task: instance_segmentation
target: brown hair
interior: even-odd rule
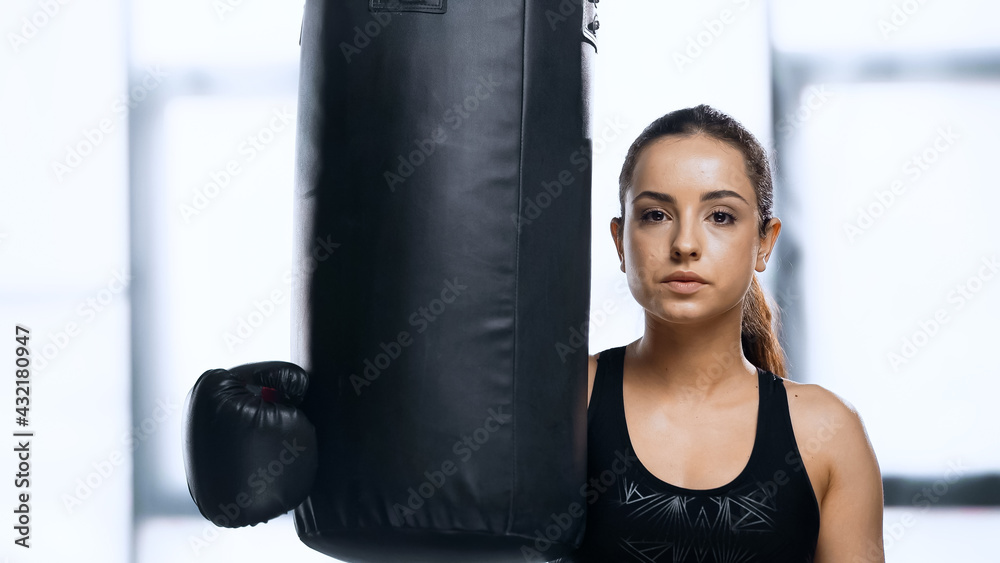
[[[725,143],[740,151],[745,160],[747,176],[754,186],[758,207],[759,233],[763,238],[766,226],[772,216],[773,188],[770,164],[765,150],[756,138],[735,119],[707,105],[701,105],[671,112],[655,120],[637,137],[628,150],[619,179],[620,223],[624,217],[626,191],[630,186],[637,161],[643,149],[658,139],[669,136],[689,136],[703,134]],[[786,378],[785,356],[776,334],[777,317],[773,315],[755,273],[751,285],[744,299],[741,339],[744,352],[751,364]]]

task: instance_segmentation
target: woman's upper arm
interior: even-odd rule
[[[589,356],[588,377],[588,408],[589,406],[590,398],[592,394],[594,382],[595,381],[599,354]]]
[[[816,454],[826,474],[827,481],[820,507],[820,528],[815,563],[834,563],[842,561],[861,561],[875,563],[884,563],[883,536],[883,499],[882,480],[877,460],[861,418],[856,410],[834,394],[816,385],[798,386],[801,395],[812,396],[799,407],[808,407],[811,412],[803,417],[808,438],[804,443],[798,438],[800,450],[804,447]]]

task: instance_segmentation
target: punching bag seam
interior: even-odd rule
[[[521,214],[524,186],[524,157],[525,105],[526,101],[525,90],[525,75],[527,68],[527,32],[528,2],[525,0],[522,15],[521,35],[520,39],[522,51],[521,70],[519,136],[518,181],[517,191],[518,197],[517,205],[518,217],[515,236],[514,279],[514,292],[513,315],[514,316],[512,349],[513,355],[512,393],[513,401],[511,424],[511,436],[513,445],[511,459],[510,476],[511,484],[508,505],[508,520],[506,534],[510,535],[514,527],[514,510],[517,487],[518,422],[517,399],[519,366],[517,345],[520,319],[519,314],[520,259],[522,218]]]

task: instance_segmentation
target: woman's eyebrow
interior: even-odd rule
[[[634,204],[638,200],[645,197],[666,203],[676,203],[675,198],[671,195],[659,192],[646,190],[636,195],[632,202]]]
[[[749,206],[749,202],[738,193],[732,190],[724,189],[719,190],[715,190],[703,193],[700,198],[700,201],[705,201],[715,199],[721,199],[729,197],[734,197],[740,199]]]
[[[714,190],[702,193],[699,201],[705,201],[730,197],[738,198],[748,205],[750,204],[745,198],[738,193],[734,191],[726,189]],[[640,198],[646,197],[666,203],[676,203],[676,199],[672,195],[654,191],[646,190],[636,195],[632,202],[633,204]]]

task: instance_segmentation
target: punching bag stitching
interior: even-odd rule
[[[527,33],[528,1],[524,0],[522,12],[521,43],[522,53],[520,100],[519,139],[518,182],[517,191],[518,195],[517,208],[518,221],[516,226],[514,267],[515,279],[514,283],[513,324],[514,330],[512,348],[513,355],[512,400],[511,436],[513,445],[511,459],[511,483],[509,497],[508,520],[506,534],[511,535],[514,525],[514,517],[515,496],[517,489],[518,418],[517,405],[518,372],[519,372],[517,343],[520,319],[519,313],[520,258],[522,218],[521,214],[524,186],[524,177],[525,105],[526,101],[525,90],[525,75],[527,68]]]
[[[443,14],[447,12],[446,0],[369,0],[369,11],[374,12],[393,12],[397,13],[412,12],[420,12],[436,14]]]

